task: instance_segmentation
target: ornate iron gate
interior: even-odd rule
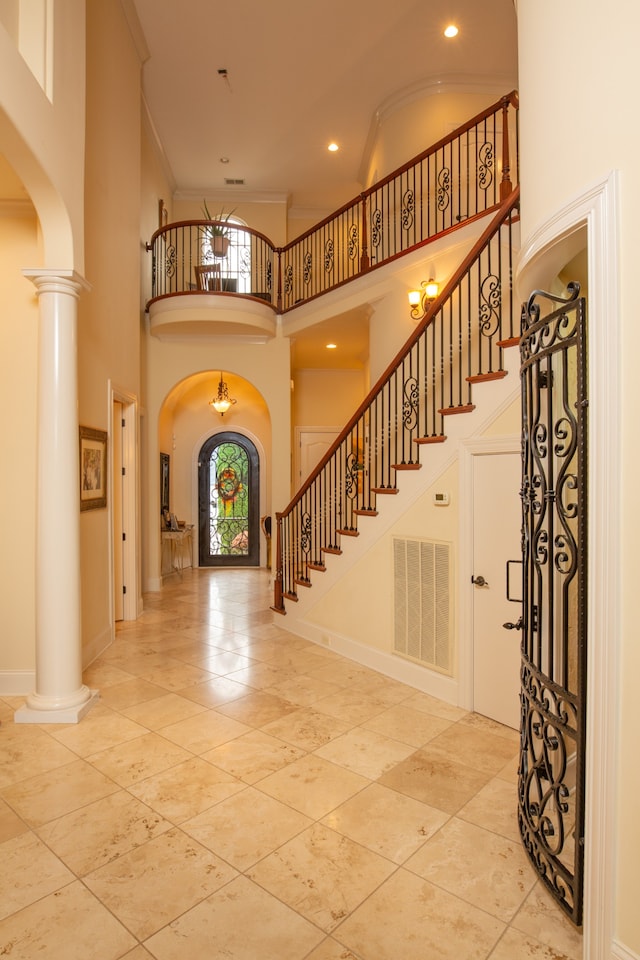
[[[579,297],[580,285],[571,283],[566,300],[537,290],[523,307],[521,349],[523,424],[523,600],[521,685],[521,739],[518,778],[518,821],[524,847],[542,880],[576,925],[582,922],[584,843],[584,804],[587,578],[587,445],[586,322],[585,299]],[[542,300],[550,301],[547,315],[542,317]]]

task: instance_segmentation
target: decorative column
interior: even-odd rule
[[[79,487],[79,439],[77,399],[77,299],[86,282],[73,271],[23,270],[37,288],[39,301],[37,441],[36,594],[36,689],[15,713],[15,721],[25,723],[77,723],[91,707],[97,694],[82,683],[81,641]]]

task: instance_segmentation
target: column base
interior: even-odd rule
[[[41,706],[34,706],[33,702],[37,702],[37,694],[32,695],[24,705],[14,712],[14,723],[55,723],[59,724],[72,723],[77,723],[84,717],[99,698],[99,691],[85,688],[87,695],[80,703],[67,704],[57,707],[51,706],[47,707],[45,703]]]

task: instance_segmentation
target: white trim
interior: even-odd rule
[[[490,438],[474,437],[468,440],[461,440],[459,451],[460,486],[459,533],[459,570],[458,593],[459,628],[458,705],[467,710],[473,710],[473,689],[474,679],[473,656],[473,613],[472,592],[468,589],[473,571],[474,474],[473,457],[510,453],[521,454],[521,438],[514,436]]]
[[[612,946],[611,960],[640,960],[640,955],[626,947],[625,945],[621,944],[615,940]]]
[[[4,670],[0,671],[0,697],[15,696],[28,696],[31,691],[35,689],[36,681],[35,669],[33,670]]]
[[[122,404],[124,418],[127,422],[127,428],[123,435],[123,451],[122,464],[129,480],[124,489],[122,507],[123,523],[127,533],[123,554],[123,579],[128,589],[123,599],[123,617],[125,621],[135,620],[139,614],[140,555],[138,545],[140,541],[140,501],[138,408],[136,396],[108,380],[108,428],[109,446],[113,451],[113,411],[115,401]],[[108,500],[109,548],[109,575],[111,635],[115,636],[113,513],[112,470],[110,466],[109,473],[110,494]]]
[[[552,219],[538,228],[522,252],[518,276],[519,288],[534,281],[543,263],[553,277],[565,263],[566,241],[574,242],[577,230],[587,227],[589,299],[588,310],[589,340],[589,456],[588,487],[589,491],[588,582],[598,588],[588,590],[588,645],[584,913],[584,956],[590,960],[607,960],[612,954],[615,907],[615,844],[618,675],[620,656],[619,610],[620,606],[620,556],[619,465],[621,458],[619,371],[620,339],[618,312],[619,253],[617,232],[618,212],[618,172],[614,171],[563,206]]]
[[[387,677],[410,686],[455,706],[456,700],[457,683],[455,679],[442,674],[392,653],[369,647],[357,641],[305,620],[297,620],[294,634],[329,649],[359,664],[373,669]],[[287,623],[276,621],[283,629],[287,630]]]

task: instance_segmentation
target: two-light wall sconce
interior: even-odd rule
[[[408,297],[411,310],[411,316],[414,320],[418,320],[425,314],[426,310],[430,304],[438,295],[439,289],[439,284],[432,278],[421,282],[421,290],[412,290],[408,292]]]

